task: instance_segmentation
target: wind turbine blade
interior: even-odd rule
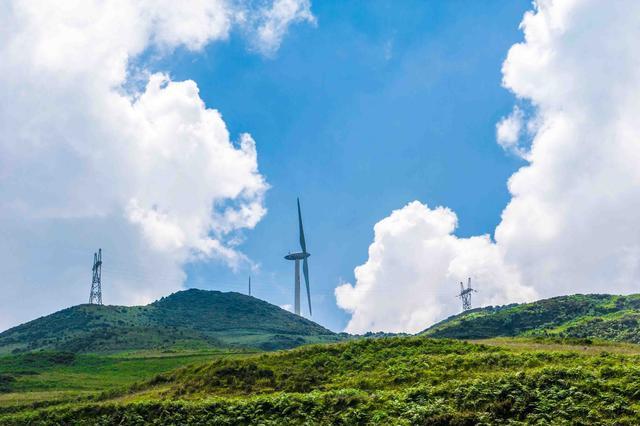
[[[308,299],[309,311],[310,315],[312,315],[311,300],[310,292],[309,275],[307,258],[306,257],[303,261],[303,272],[305,280],[306,287]]]
[[[299,229],[300,243],[303,254],[307,252],[306,248],[306,244],[305,240],[303,227],[301,215],[301,211],[299,199],[298,197],[297,202],[298,213],[299,223]]]

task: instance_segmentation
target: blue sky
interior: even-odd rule
[[[318,25],[294,25],[273,58],[250,52],[242,38],[232,36],[228,42],[214,44],[195,54],[180,50],[156,66],[169,71],[174,79],[195,79],[206,104],[220,111],[234,139],[242,132],[249,132],[257,142],[260,170],[271,186],[266,199],[268,214],[247,237],[241,248],[261,269],[253,273],[254,295],[279,305],[292,304],[292,265],[281,256],[297,248],[295,197],[300,195],[309,248],[314,319],[333,330],[343,329],[349,316],[336,306],[333,290],[341,281],[353,282],[353,268],[365,262],[375,223],[415,198],[431,206],[446,205],[459,214],[458,236],[491,233],[500,220],[500,213],[509,199],[505,181],[523,162],[505,152],[495,143],[495,124],[510,111],[515,97],[501,86],[501,65],[510,46],[523,38],[517,26],[530,3],[526,1],[402,1],[342,2],[314,2],[313,9]],[[245,291],[248,269],[232,270],[216,262],[190,264],[188,286],[212,289]]]
[[[308,240],[315,320],[333,329],[359,333],[374,330],[416,332],[460,310],[455,284],[471,276],[478,290],[473,306],[523,302],[577,292],[636,293],[640,272],[640,224],[631,213],[639,209],[637,70],[638,1],[620,0],[613,8],[597,2],[463,1],[357,1],[263,0],[213,2],[196,0],[168,3],[83,2],[76,4],[11,0],[0,13],[7,37],[0,37],[0,88],[6,102],[0,104],[0,276],[0,329],[88,300],[92,252],[104,248],[104,303],[124,305],[147,304],[186,286],[245,292],[249,269],[238,249],[261,267],[252,275],[255,295],[278,305],[293,303],[293,266],[282,257],[298,247],[295,198],[301,196]]]

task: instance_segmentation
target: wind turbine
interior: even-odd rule
[[[299,235],[301,252],[295,253],[290,253],[284,257],[286,260],[295,260],[295,295],[294,310],[295,314],[300,315],[300,259],[303,263],[303,272],[306,286],[309,309],[309,314],[312,315],[310,291],[309,278],[308,263],[307,258],[311,255],[307,251],[303,227],[299,198],[298,197],[297,202],[299,229]]]

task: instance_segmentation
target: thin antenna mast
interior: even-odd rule
[[[92,269],[93,273],[89,304],[95,304],[102,305],[101,278],[101,266],[102,264],[101,247],[98,252],[99,253],[94,253],[94,260]]]

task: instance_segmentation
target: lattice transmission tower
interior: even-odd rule
[[[458,297],[462,300],[463,310],[464,311],[470,310],[472,308],[471,303],[471,294],[478,291],[471,287],[471,279],[469,276],[467,288],[465,288],[463,282],[460,282],[460,292],[457,297]]]
[[[96,253],[94,253],[94,260],[92,270],[93,274],[89,302],[91,304],[95,304],[102,305],[101,276],[101,270],[102,262],[101,249]]]

